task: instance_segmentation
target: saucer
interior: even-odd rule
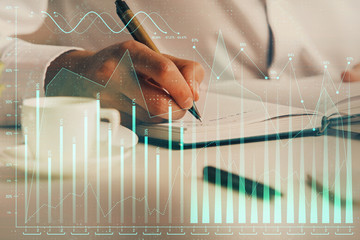
[[[120,126],[117,132],[112,134],[112,145],[111,158],[114,165],[119,164],[120,160],[121,147],[124,147],[124,159],[129,157],[131,154],[131,148],[138,143],[138,136],[130,130],[122,126]],[[36,172],[36,161],[29,149],[27,154],[28,158],[27,169],[25,165],[25,145],[23,144],[15,147],[9,148],[0,153],[0,162],[7,164],[17,165],[17,169],[23,171],[27,170],[30,175]],[[108,150],[108,144],[107,140],[108,136],[108,123],[101,123],[100,130],[100,158],[101,164],[100,168],[107,168]],[[43,176],[48,176],[48,166],[47,161],[40,160],[39,169],[39,174]],[[91,171],[97,168],[97,159],[95,155],[88,158],[88,170]],[[79,175],[83,174],[84,170],[84,162],[78,162],[76,166],[76,174]],[[63,176],[72,176],[72,166],[64,166],[63,171]],[[51,175],[55,177],[59,176],[60,174],[59,168],[51,168]],[[135,137],[135,144],[133,144],[133,137]],[[15,160],[17,155],[17,161]]]

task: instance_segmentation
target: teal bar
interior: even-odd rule
[[[88,173],[87,175],[88,169],[88,119],[87,114],[85,111],[84,122],[84,223],[87,223],[88,219]]]
[[[288,148],[288,175],[287,192],[288,190],[287,197],[287,223],[294,223],[294,199],[293,180],[293,148],[292,139],[289,139]]]
[[[328,153],[329,149],[328,142],[328,138],[326,134],[325,134],[323,138],[324,138],[323,153],[324,153],[323,160],[323,178],[322,201],[322,223],[329,223],[329,183],[328,172],[329,174],[328,165]],[[324,101],[324,111],[325,113],[328,108],[327,98],[325,96]]]
[[[60,149],[59,147],[60,153],[60,190],[59,196],[60,210],[60,222],[62,225],[63,221],[63,203],[64,199],[63,194],[63,129],[62,122],[60,122],[60,127],[59,131],[60,139]]]
[[[214,210],[215,214],[214,219],[214,223],[222,223],[222,203],[221,194],[222,190],[221,185],[221,180],[220,171],[216,171],[215,178],[215,208]],[[217,169],[221,169],[221,163],[220,165],[221,158],[220,151],[220,147],[217,143],[216,148],[216,167]],[[220,139],[219,122],[219,120],[217,120],[217,125],[216,129],[217,139]],[[220,110],[218,94],[217,97],[217,114],[219,117],[219,108]]]
[[[39,108],[40,104],[39,100],[40,92],[39,90],[36,90],[36,155],[35,153],[36,161],[36,209],[40,209],[40,176],[39,172],[40,164],[40,112]],[[40,213],[38,210],[36,213],[36,223],[39,224],[40,222]]]
[[[270,207],[269,178],[269,157],[268,136],[267,138],[268,132],[268,123],[269,122],[265,121],[265,130],[264,149],[264,189],[263,208],[263,223],[270,223]]]
[[[27,224],[28,216],[28,145],[27,134],[25,134],[24,133],[24,138],[25,154],[24,158],[25,166],[25,177],[24,175],[25,181],[25,195],[24,193],[25,201],[25,219],[24,223]],[[24,129],[24,132],[26,133],[27,129]]]
[[[299,209],[298,222],[301,223],[306,223],[306,212],[305,193],[305,182],[304,163],[304,137],[302,133],[301,140],[300,160],[300,176],[299,199]]]
[[[121,178],[120,187],[120,200],[121,198],[120,207],[120,220],[123,225],[124,221],[124,147],[122,142],[121,146],[120,159],[121,159],[120,166],[120,180]]]
[[[208,172],[206,172],[204,176],[203,187],[203,194],[202,213],[202,223],[205,224],[210,223],[210,216],[209,209],[210,211],[209,202],[209,195],[208,176]],[[207,148],[204,148],[204,166],[207,166],[208,153]]]
[[[216,173],[215,179],[216,183],[215,188],[215,211],[214,222],[219,224],[222,223],[222,212],[221,195],[221,185],[217,184],[220,183],[220,173]]]
[[[145,189],[144,206],[144,217],[145,221],[144,221],[147,225],[148,221],[148,207],[149,209],[148,202],[148,136],[145,136],[144,139],[144,167],[145,165],[144,174],[144,183]]]
[[[294,199],[293,178],[293,147],[292,124],[292,120],[293,119],[289,118],[289,131],[288,152],[288,172],[287,193],[287,223],[294,223]],[[293,114],[292,113],[292,99],[291,92],[292,94],[292,89],[290,86],[289,93],[290,93],[289,100],[289,115]],[[291,75],[290,81],[292,82],[293,81],[292,76]]]
[[[73,156],[72,160],[73,166],[73,174],[72,178],[73,182],[72,186],[73,190],[73,194],[72,198],[73,204],[72,202],[73,220],[72,218],[74,226],[77,223],[76,218],[76,207],[77,209],[76,202],[76,143],[74,142],[72,146],[72,150]]]
[[[352,149],[351,138],[350,133],[347,138],[347,149],[346,170],[347,174],[346,181],[346,204],[345,221],[348,225],[353,223],[353,203],[352,182]],[[351,124],[348,124],[347,132],[351,132]],[[349,108],[349,113],[347,114],[351,114],[350,109],[350,99],[349,101],[349,105],[348,110]]]
[[[317,222],[318,224],[318,218],[317,199],[316,180],[316,155],[315,140],[313,140],[313,156],[312,171],[312,175],[311,200],[311,204],[310,223],[316,224]]]
[[[341,202],[340,179],[340,156],[339,131],[337,131],[336,138],[336,147],[335,166],[335,178],[334,205],[334,223],[336,223],[340,224],[341,222]]]
[[[97,181],[96,194],[97,202],[100,203],[100,119],[101,121],[100,114],[100,99],[98,99],[95,101],[97,102],[96,119],[96,147],[97,151],[96,152],[97,156],[96,161],[96,165],[97,169],[96,170],[96,177]],[[100,204],[97,204],[96,211],[96,221],[98,225],[100,222]],[[98,95],[98,98],[100,97],[99,93]]]
[[[197,168],[196,155],[196,151],[195,144],[193,144],[192,153],[192,157],[191,186],[191,194],[190,219],[190,223],[194,223],[192,224],[198,223],[198,213],[197,184]],[[196,143],[196,122],[195,118],[193,118],[192,131],[193,129],[192,137],[192,141]]]
[[[168,189],[169,193],[168,208],[168,223],[171,224],[172,222],[172,108],[170,104],[168,108],[169,113],[168,114],[169,118],[168,120],[169,124],[168,129],[168,162],[169,160],[168,171],[169,176],[168,181]]]
[[[132,202],[132,222],[135,223],[136,223],[136,145],[136,140],[135,135],[133,135],[132,140],[133,145],[132,150],[132,197],[133,195]],[[136,132],[136,109],[135,102],[133,102],[132,111],[132,130],[135,134]]]
[[[255,190],[257,186],[256,181],[253,181],[253,185],[252,188],[253,190],[251,196],[252,194],[251,201],[251,223],[258,223],[258,219],[257,204],[258,199],[257,198],[257,194],[256,190]],[[254,161],[253,166],[253,179],[256,180],[256,172],[255,167],[256,169],[255,163]]]
[[[156,222],[157,224],[160,223],[160,161],[159,148],[157,148],[156,161],[156,210],[157,208],[156,215]]]
[[[275,189],[277,189],[277,191],[281,192],[281,179],[280,172],[281,174],[280,152],[280,140],[281,139],[277,138],[276,145],[276,159],[275,166],[276,170],[275,175]],[[274,199],[275,204],[274,209],[274,223],[281,223],[282,221],[281,201],[281,195],[279,194],[275,194]],[[280,127],[279,122],[279,118],[277,118],[277,131],[279,131]],[[277,113],[279,113],[278,108],[277,106]]]
[[[108,136],[108,223],[111,224],[112,222],[112,200],[112,132],[109,123]]]
[[[276,168],[275,175],[275,189],[279,192],[281,192],[281,174],[280,149],[280,140],[281,139],[277,138],[276,145],[276,157],[275,168]],[[282,219],[281,200],[281,195],[279,194],[275,194],[274,199],[274,223],[282,223]],[[279,119],[278,117],[277,119],[277,133],[279,133],[280,126]],[[277,104],[277,116],[279,116],[279,109]],[[278,99],[278,94],[277,96],[277,101]]]
[[[51,204],[52,198],[51,200],[52,195],[51,197],[52,192],[51,187],[52,187],[51,182],[51,153],[49,150],[48,163],[48,223],[51,224],[51,216],[52,218],[51,213],[52,215],[51,208]]]
[[[231,145],[229,145],[228,152],[228,183],[226,191],[227,191],[227,203],[226,222],[229,224],[234,223],[234,218],[233,214],[234,210],[233,205],[233,197],[232,178],[232,174],[231,176],[232,170],[232,161],[233,163],[231,152]]]
[[[323,168],[323,180],[322,199],[323,199],[322,204],[322,223],[329,223],[329,193],[328,174],[328,150],[329,152],[328,145],[328,138],[325,134],[324,136],[324,148],[323,153],[324,151]]]
[[[184,223],[184,141],[183,137],[184,133],[183,122],[182,122],[180,130],[180,223]]]
[[[244,178],[240,178],[239,187],[239,203],[238,222],[241,223],[246,223],[246,218],[247,212],[246,208],[245,189],[245,185]],[[244,137],[244,118],[242,113],[240,116],[240,140],[240,159],[239,168],[240,176],[245,176],[245,158]],[[243,97],[241,97],[240,102],[240,109],[243,109],[244,106],[243,101]],[[243,96],[243,88],[241,88],[241,96]]]

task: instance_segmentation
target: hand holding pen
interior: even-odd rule
[[[134,14],[130,9],[126,2],[122,0],[117,0],[115,1],[117,13],[119,17],[125,25],[128,30],[135,40],[146,45],[148,47],[154,51],[160,54],[160,52],[138,20]],[[190,109],[189,107],[189,112],[198,120],[202,121],[200,114],[195,104],[195,99],[199,97],[198,89],[199,90],[197,81],[193,81],[193,85],[194,84],[198,86],[192,86],[195,87],[195,94],[193,90],[194,97],[193,104]],[[181,71],[182,67],[177,65],[178,69]],[[190,86],[192,82],[187,81]],[[163,89],[168,93],[169,93],[166,88]],[[183,76],[186,77],[184,74],[188,74],[182,72]],[[170,59],[174,57],[166,56]],[[155,82],[155,84],[161,86]],[[191,76],[188,77],[191,79]]]
[[[101,101],[102,107],[116,108],[120,111],[122,124],[129,127],[132,122],[132,106],[136,103],[136,115],[137,121],[154,123],[163,121],[168,118],[169,103],[171,103],[173,120],[181,118],[185,115],[188,109],[192,109],[194,101],[199,99],[198,88],[204,77],[204,70],[199,63],[170,56],[161,54],[153,50],[146,45],[134,40],[124,42],[120,42],[96,52],[83,50],[76,50],[67,52],[61,55],[52,62],[48,68],[45,81],[45,90],[49,83],[63,67],[77,74],[85,77],[97,83],[97,89],[90,87],[67,88],[59,91],[61,95],[95,96],[101,89]],[[118,35],[120,41],[123,35]]]

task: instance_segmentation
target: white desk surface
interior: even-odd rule
[[[345,223],[345,207],[341,208],[341,223],[334,223],[334,203],[329,202],[329,223],[322,223],[323,197],[317,194],[317,224],[310,223],[311,207],[312,190],[305,184],[305,209],[299,204],[300,194],[300,183],[305,181],[300,171],[301,159],[304,158],[304,176],[311,174],[314,157],[318,181],[322,182],[324,157],[328,159],[329,186],[333,186],[335,177],[336,137],[327,137],[314,137],[298,138],[291,141],[287,140],[251,143],[184,151],[184,206],[184,223],[180,218],[180,178],[179,173],[180,151],[172,150],[172,192],[169,199],[169,151],[160,147],[160,181],[159,224],[156,223],[156,146],[149,146],[148,171],[148,197],[144,198],[145,185],[144,144],[138,144],[136,148],[136,193],[135,197],[136,213],[136,223],[132,222],[132,157],[125,158],[124,191],[124,223],[121,223],[120,200],[120,171],[119,156],[113,156],[111,187],[111,223],[109,223],[108,194],[108,178],[107,159],[102,159],[101,178],[100,184],[101,192],[100,204],[102,217],[99,225],[96,221],[97,201],[95,197],[96,189],[96,172],[93,166],[89,169],[88,211],[88,222],[84,224],[84,197],[82,193],[84,189],[83,177],[78,177],[77,181],[76,228],[72,227],[73,208],[72,178],[64,178],[63,224],[59,223],[59,178],[52,179],[52,223],[48,225],[48,210],[47,177],[40,180],[40,203],[41,207],[39,211],[40,223],[36,225],[35,181],[30,194],[28,227],[39,225],[40,236],[24,237],[24,173],[18,170],[17,183],[17,196],[15,196],[16,189],[15,172],[13,167],[0,165],[0,211],[1,239],[81,239],[85,237],[70,235],[73,233],[90,232],[86,238],[131,239],[153,238],[152,239],[176,238],[168,233],[181,233],[186,235],[177,238],[211,239],[215,238],[224,239],[279,239],[292,239],[322,237],[316,234],[325,234],[324,239],[344,238],[341,234],[354,234],[346,237],[350,239],[359,239],[360,231],[360,206],[354,203],[353,210],[353,224]],[[274,200],[269,201],[270,215],[270,223],[263,223],[263,215],[264,201],[259,199],[253,201],[250,195],[245,197],[246,223],[238,224],[239,200],[239,193],[204,183],[202,179],[202,170],[205,165],[216,165],[216,158],[220,159],[222,169],[227,169],[229,158],[232,162],[232,172],[239,172],[240,152],[244,152],[245,161],[245,177],[254,178],[253,171],[257,180],[263,182],[267,171],[269,178],[269,184],[275,187],[276,171],[276,158],[280,157],[280,168],[281,190],[283,194],[281,201],[281,223],[274,223]],[[360,201],[360,140],[353,139],[351,145],[353,197],[355,201]],[[346,158],[350,156],[346,151],[348,143],[346,139],[339,138],[340,183],[341,193],[346,191]],[[289,190],[287,189],[289,176],[293,181],[294,202],[293,215],[295,223],[287,223]],[[2,150],[9,146],[14,146],[15,135],[6,135],[6,131],[13,131],[13,129],[0,129],[0,145]],[[216,196],[218,203],[217,214],[221,209],[222,223],[214,223]],[[189,223],[191,209],[198,214],[198,223]],[[210,224],[202,224],[205,210],[209,209]],[[288,158],[293,158],[293,170],[288,177]],[[51,236],[47,233],[59,233],[62,225],[65,236]],[[125,233],[130,231],[138,234],[134,236],[119,236],[119,232]],[[305,214],[305,223],[299,223],[299,213]],[[148,207],[148,223],[145,223],[145,203]],[[37,228],[27,228],[26,233],[37,233]],[[264,159],[269,161],[269,169],[264,171]],[[209,202],[208,208],[204,203],[204,196],[208,196]],[[104,237],[95,234],[109,233],[114,235]],[[234,223],[227,222],[232,212]],[[169,210],[171,204],[171,222],[169,225]],[[145,235],[152,233],[162,234],[158,236]],[[16,199],[18,212],[14,214]],[[17,215],[18,228],[15,225],[16,219]],[[131,226],[127,228],[121,229],[121,226]],[[49,225],[58,227],[53,227],[49,231]],[[100,225],[99,229],[91,227]],[[220,234],[231,234],[225,237]],[[229,208],[232,202],[234,208]],[[210,234],[196,236],[195,234]]]

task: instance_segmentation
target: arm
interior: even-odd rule
[[[97,52],[83,51],[73,51],[63,54],[52,62],[48,69],[45,81],[45,89],[62,67],[95,82],[105,88],[101,88],[101,102],[104,107],[110,107],[118,109],[121,113],[122,121],[123,126],[131,124],[132,106],[132,100],[136,98],[137,110],[137,120],[143,122],[160,122],[167,118],[169,103],[171,100],[173,113],[172,114],[173,119],[178,119],[184,116],[186,112],[199,97],[198,88],[204,76],[204,71],[201,65],[195,62],[176,58],[168,55],[159,54],[153,51],[146,46],[136,41],[127,41],[110,46]],[[60,94],[69,95],[84,95],[84,92],[90,88],[83,89],[79,87],[74,94],[73,85],[69,84]],[[85,94],[94,97],[99,90],[97,89]],[[132,73],[133,68],[136,74]],[[165,93],[164,88],[169,94]]]
[[[17,39],[17,35],[31,33],[41,26],[42,20],[39,16],[31,15],[32,11],[37,13],[47,9],[47,0],[35,0],[33,1],[2,1],[3,7],[0,8],[0,60],[4,65],[4,69],[0,77],[0,87],[2,90],[0,93],[0,107],[1,111],[0,118],[0,126],[12,126],[20,123],[20,117],[18,117],[16,122],[15,112],[20,116],[20,108],[22,99],[34,97],[36,86],[41,90],[39,95],[44,96],[43,86],[46,70],[51,61],[63,53],[74,48],[43,45],[36,45]],[[15,107],[17,104],[17,110]],[[17,24],[15,22],[16,18]]]

